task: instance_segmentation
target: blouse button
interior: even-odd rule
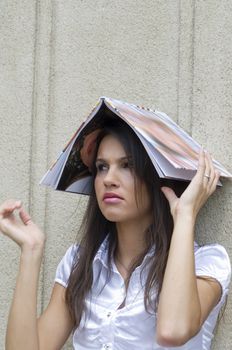
[[[108,312],[107,315],[107,317],[110,317],[111,316],[111,312]]]

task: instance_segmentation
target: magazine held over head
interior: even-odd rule
[[[137,106],[132,104],[106,97],[101,97],[95,107],[70,140],[56,161],[43,177],[40,183],[58,190],[83,194],[89,194],[91,189],[92,179],[90,168],[95,148],[95,141],[99,132],[110,119],[120,118],[131,127],[141,141],[149,156],[157,172],[161,178],[165,178],[179,180],[191,180],[196,172],[198,164],[198,157],[201,146],[169,117],[164,113],[159,111]],[[232,178],[232,174],[227,171],[219,162],[213,160],[215,168],[219,170],[222,177]]]

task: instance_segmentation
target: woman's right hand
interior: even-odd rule
[[[20,246],[21,250],[41,251],[43,249],[45,240],[45,235],[31,219],[30,215],[26,212],[22,205],[21,201],[11,200],[6,200],[0,207],[0,231],[14,241]]]

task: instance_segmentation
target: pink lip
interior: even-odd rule
[[[103,197],[103,201],[106,203],[116,203],[120,202],[123,198],[118,195],[117,194],[112,192],[107,192],[109,193],[105,193]]]

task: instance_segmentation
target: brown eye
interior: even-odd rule
[[[129,163],[127,162],[123,162],[122,167],[124,168],[128,168],[129,167]]]
[[[97,163],[96,166],[97,172],[101,172],[104,171],[108,169],[107,165],[104,163]]]
[[[129,160],[127,160],[123,162],[122,165],[123,168],[125,169],[129,168],[127,169],[132,169],[133,167],[133,163]]]

